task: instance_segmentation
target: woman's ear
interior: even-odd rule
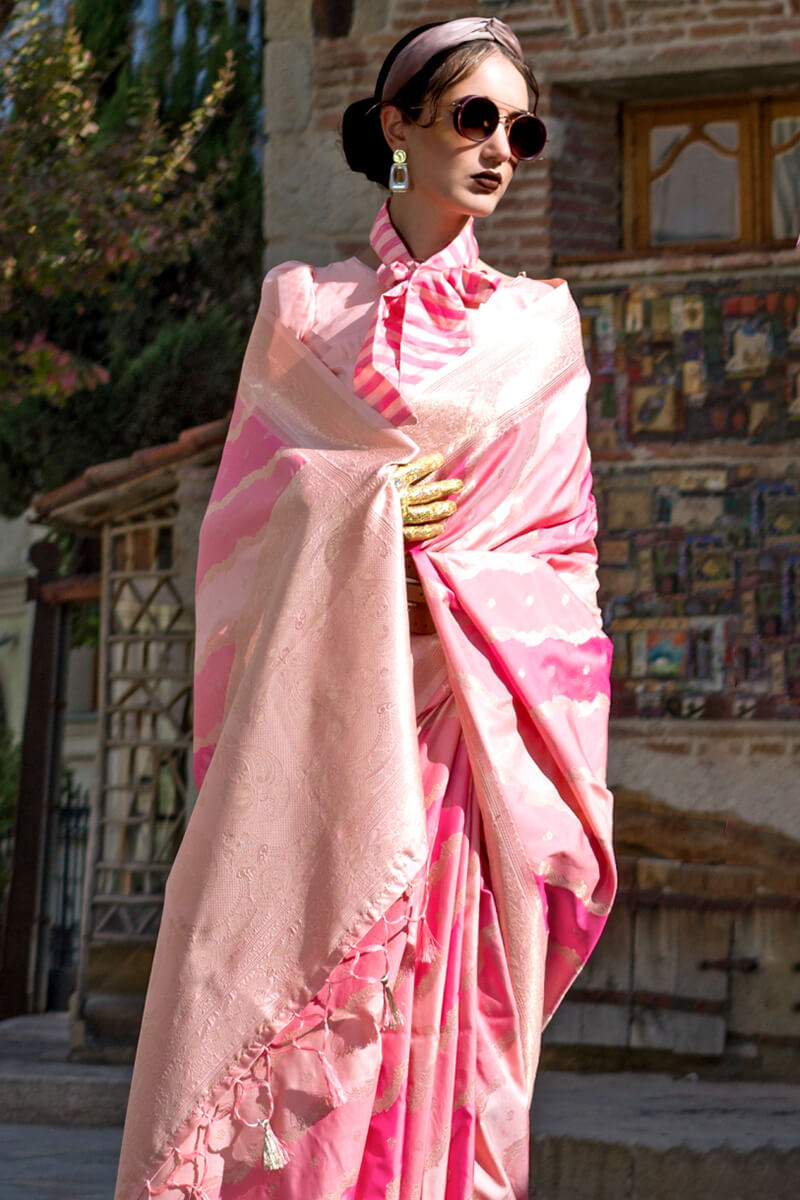
[[[392,151],[399,148],[407,149],[406,131],[408,122],[407,118],[400,109],[392,105],[385,105],[381,111],[381,125],[387,143]]]

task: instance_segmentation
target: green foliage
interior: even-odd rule
[[[100,611],[98,603],[74,605],[71,610],[71,634],[70,643],[71,647],[85,646],[95,648],[99,645],[100,627]]]
[[[246,31],[212,0],[189,0],[186,38],[177,59],[171,45],[172,22],[159,23],[144,61],[134,66],[131,53],[133,0],[75,0],[72,21],[58,28],[29,3],[0,37],[7,64],[0,99],[0,176],[5,179],[0,201],[0,512],[21,512],[33,494],[58,486],[93,462],[129,454],[140,446],[174,438],[184,428],[222,415],[230,407],[240,359],[258,293],[262,245],[259,173],[252,154],[259,103],[259,62],[247,44]]]
[[[19,746],[14,742],[11,732],[7,727],[0,727],[0,837],[13,829],[16,809],[20,754]]]
[[[132,416],[125,434],[132,444],[158,443],[169,438],[174,430],[173,403],[164,404],[164,398],[169,398],[179,404],[182,394],[191,397],[191,413],[194,423],[200,424],[219,416],[218,365],[220,357],[236,363],[240,353],[240,342],[235,330],[222,309],[217,306],[202,316],[190,314],[181,321],[165,323],[138,355],[119,367],[118,390],[120,401],[128,399]],[[226,406],[231,398],[229,392],[225,398]]]
[[[75,0],[72,12],[75,25],[80,32],[83,44],[101,69],[106,69],[120,57],[120,48],[126,45],[131,34],[132,20],[132,8],[130,4],[107,0],[99,4],[94,0]]]

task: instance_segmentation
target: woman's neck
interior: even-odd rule
[[[410,191],[409,193],[393,194],[390,199],[389,210],[392,223],[412,256],[418,262],[423,262],[442,250],[461,232],[469,219],[467,215],[447,213],[435,209],[425,197]]]

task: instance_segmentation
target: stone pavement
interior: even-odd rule
[[[535,1200],[720,1200],[800,1200],[800,1086],[793,1084],[709,1081],[692,1075],[676,1078],[666,1074],[615,1073],[597,1074],[549,1071],[539,1075],[533,1112]],[[112,1200],[129,1068],[66,1063],[67,1027],[64,1013],[0,1021],[0,1200]]]
[[[3,1165],[0,1174],[0,1200],[112,1200],[122,1132],[120,1127],[84,1127],[2,1124],[0,1128],[0,1159]]]

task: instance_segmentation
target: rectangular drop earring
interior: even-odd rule
[[[410,179],[407,163],[407,155],[405,150],[399,148],[394,150],[393,155],[393,160],[389,177],[389,188],[392,193],[404,192],[409,190]]]

